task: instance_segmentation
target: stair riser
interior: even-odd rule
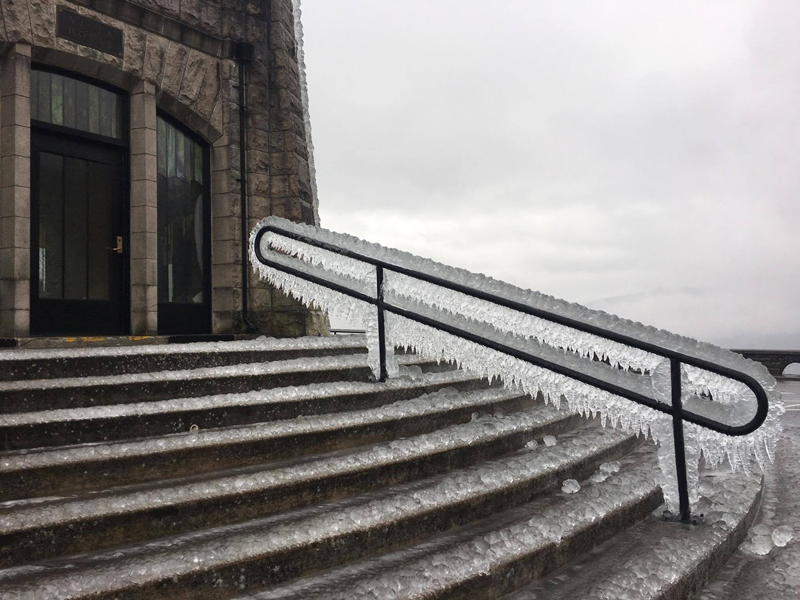
[[[216,567],[211,571],[169,578],[144,586],[92,596],[92,600],[151,600],[155,599],[184,600],[223,600],[240,595],[248,590],[257,590],[366,556],[386,552],[429,536],[508,509],[521,504],[556,488],[567,478],[583,479],[593,472],[600,463],[622,457],[639,443],[634,437],[627,440],[574,467],[566,467],[548,475],[483,497],[369,530],[325,540],[313,545],[294,548],[289,551],[258,557],[251,560]]]
[[[656,488],[640,502],[626,505],[611,514],[570,536],[562,538],[561,543],[548,545],[528,555],[501,565],[491,573],[464,580],[457,585],[434,595],[426,596],[426,600],[473,600],[478,597],[487,600],[498,598],[534,580],[538,579],[580,557],[620,532],[646,517],[663,503],[663,497],[660,489]]]
[[[349,355],[366,353],[366,348],[352,347],[331,348],[282,350],[251,350],[216,352],[212,351],[196,352],[108,356],[81,356],[54,359],[8,360],[3,362],[0,371],[0,381],[6,381],[115,375],[224,366],[247,363],[279,361],[307,357],[319,357]]]
[[[379,390],[368,394],[348,395],[311,399],[300,401],[257,405],[225,406],[203,410],[149,415],[136,415],[98,420],[55,422],[42,424],[0,427],[0,443],[5,451],[116,440],[140,438],[188,432],[193,424],[201,430],[295,418],[301,415],[310,415],[367,409],[398,401],[410,399],[445,388],[455,388],[461,391],[468,391],[486,388],[489,384],[484,380],[467,380],[395,390]]]
[[[196,474],[252,465],[269,461],[332,451],[422,434],[453,425],[468,422],[475,411],[479,413],[496,410],[508,412],[530,404],[530,398],[517,398],[483,405],[384,422],[340,428],[333,431],[315,432],[266,440],[246,441],[208,448],[192,447],[145,457],[133,457],[28,470],[22,472],[0,473],[0,501],[47,496],[58,496],[76,492]]]
[[[557,435],[580,424],[581,417],[567,416],[559,422],[474,445],[454,449],[408,461],[322,479],[310,480],[276,490],[241,493],[234,496],[120,516],[99,519],[0,536],[0,569],[30,561],[94,550],[253,519],[285,510],[296,509],[315,503],[339,498],[426,477],[449,470],[463,468],[481,461],[495,459],[519,449],[528,441],[548,435]]]
[[[145,381],[122,384],[98,385],[73,388],[45,388],[29,390],[12,390],[0,392],[0,413],[28,412],[142,402],[230,393],[241,393],[254,390],[340,381],[371,381],[372,373],[365,365],[350,368],[327,369],[269,374],[217,377],[212,375],[195,379],[160,381]]]

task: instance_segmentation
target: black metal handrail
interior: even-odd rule
[[[533,307],[489,293],[362,254],[272,225],[265,225],[257,232],[254,241],[254,255],[264,265],[349,296],[377,307],[380,367],[380,381],[387,379],[384,315],[387,311],[549,370],[672,416],[681,521],[690,521],[683,420],[717,432],[733,436],[742,436],[753,432],[763,424],[768,414],[768,398],[764,389],[753,377],[739,371],[593,325]],[[484,337],[388,303],[384,300],[383,283],[385,269],[507,308],[651,353],[670,360],[671,374],[671,405],[562,365],[527,353]],[[269,259],[261,251],[261,239],[268,233],[273,233],[359,261],[373,265],[376,269],[376,298]],[[681,364],[687,364],[743,383],[755,394],[758,409],[751,420],[742,425],[729,425],[684,409],[682,405]]]

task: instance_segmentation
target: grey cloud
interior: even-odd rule
[[[800,216],[797,140],[800,136],[800,49],[795,39],[800,7],[794,0],[700,1],[621,0],[552,2],[452,0],[304,0],[306,50],[323,225],[576,301],[645,293],[646,300],[616,303],[618,313],[706,339],[757,339],[761,335],[800,332],[800,257],[795,224]],[[700,295],[648,294],[652,289],[701,289]]]

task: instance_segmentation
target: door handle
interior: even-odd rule
[[[119,253],[117,254],[122,254],[123,252],[123,237],[121,236],[116,236],[116,247],[107,248],[107,250],[109,250]]]

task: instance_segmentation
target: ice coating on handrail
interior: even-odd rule
[[[727,459],[733,469],[749,470],[752,458],[762,467],[771,458],[782,429],[780,417],[784,410],[774,379],[763,366],[727,350],[529,290],[349,236],[268,216],[252,232],[250,242],[251,260],[255,270],[269,282],[310,306],[315,305],[338,316],[346,312],[366,328],[373,372],[377,373],[377,309],[373,306],[260,264],[255,254],[255,237],[263,227],[272,226],[371,258],[500,297],[530,307],[615,332],[661,348],[732,369],[752,377],[765,389],[770,405],[766,421],[756,432],[735,438],[685,422],[686,453],[690,487],[695,483],[701,454],[712,468]],[[487,338],[510,340],[530,354],[546,355],[547,360],[594,376],[641,394],[640,379],[649,380],[649,397],[670,403],[669,361],[657,355],[533,316],[397,273],[386,267],[383,291],[387,303],[399,306],[413,305],[413,311],[443,322],[469,323],[469,331]],[[427,358],[450,361],[490,379],[499,378],[507,385],[517,385],[530,394],[542,393],[548,402],[586,416],[597,416],[614,427],[651,436],[659,445],[659,461],[663,472],[662,487],[669,506],[678,504],[671,416],[586,384],[403,317],[386,312],[387,347],[404,346]],[[264,257],[359,291],[375,288],[375,267],[272,232],[262,237],[259,249]],[[716,418],[733,426],[755,414],[755,396],[744,384],[690,365],[682,365],[683,395],[687,410]],[[374,290],[366,294],[375,299]]]

